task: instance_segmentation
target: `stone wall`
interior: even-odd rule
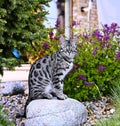
[[[72,9],[73,13],[73,20],[79,22],[80,22],[82,29],[83,30],[85,28],[89,29],[98,27],[98,21],[97,6],[97,0],[93,0],[92,4],[92,8],[90,12],[89,22],[88,19],[88,11],[84,12],[81,11],[81,8],[84,7],[86,7],[84,8],[88,7],[89,3],[89,0],[73,0],[73,11]]]

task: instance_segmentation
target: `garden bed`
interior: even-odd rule
[[[2,111],[8,111],[8,116],[10,120],[14,122],[16,126],[24,126],[24,120],[25,120],[24,118],[16,119],[16,117],[15,117],[17,113],[22,113],[20,112],[24,111],[24,107],[26,100],[28,96],[28,92],[27,81],[20,81],[16,83],[20,83],[24,86],[25,92],[22,96],[21,94],[10,96],[3,96],[0,102],[1,105],[3,105],[3,107]],[[111,98],[102,97],[102,99],[101,100],[88,102],[88,101],[82,103],[86,106],[88,113],[88,117],[87,122],[83,125],[86,126],[95,126],[97,121],[103,118],[110,118],[113,114],[115,110],[114,106],[112,105]],[[3,88],[5,84],[6,83],[1,83],[1,88]],[[9,84],[12,82],[8,82]]]

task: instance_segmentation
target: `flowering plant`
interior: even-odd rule
[[[58,49],[59,45],[59,38],[60,34],[64,34],[64,29],[59,29],[60,23],[59,19],[58,21],[57,19],[55,26],[56,27],[50,28],[44,28],[44,30],[40,33],[41,35],[41,39],[40,37],[39,42],[34,41],[30,44],[33,46],[30,46],[28,50],[30,51],[28,53],[27,56],[29,60],[29,64],[30,62],[31,64],[36,60],[43,57],[43,56],[50,55],[50,54],[55,52]]]
[[[44,56],[49,55],[57,50],[59,45],[59,34],[55,34],[54,32],[55,28],[46,28],[45,32],[44,30],[44,35],[40,38],[39,43],[34,41],[32,43],[32,49],[31,47],[29,48],[30,52],[28,52],[27,56],[29,60],[29,64],[30,62],[31,64],[38,59],[43,57]]]
[[[84,32],[84,33],[80,35],[78,46],[78,54],[76,57],[75,61],[75,65],[72,71],[69,75],[65,80],[65,92],[71,97],[73,97],[79,100],[86,100],[95,99],[102,96],[103,95],[109,95],[111,91],[111,89],[114,85],[113,80],[115,81],[115,80],[119,79],[120,71],[120,28],[116,23],[112,23],[109,27],[106,23],[104,26],[103,24],[101,29],[97,29],[92,32]]]
[[[78,35],[79,37],[78,49],[78,53],[76,57],[75,58],[74,67],[73,69],[65,79],[64,84],[65,82],[64,92],[69,96],[79,100],[90,100],[99,98],[103,95],[109,95],[111,92],[112,87],[116,85],[115,81],[119,79],[120,67],[120,28],[116,23],[112,23],[110,26],[106,24],[104,26],[103,24],[101,29],[95,29],[95,30],[91,32],[87,31],[83,33]],[[46,29],[46,34],[44,38],[40,40],[40,44],[33,42],[33,46],[36,47],[36,52],[35,50],[31,50],[29,60],[33,61],[46,55],[49,55],[57,50],[59,46],[59,37],[61,33],[62,32],[57,32],[55,35],[53,31],[57,28],[54,28],[50,29]],[[76,25],[81,25],[78,23],[73,22],[73,27],[75,24],[75,31],[72,32],[76,35],[77,30]],[[58,26],[57,24],[56,27]]]

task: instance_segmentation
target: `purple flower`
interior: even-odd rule
[[[98,47],[95,47],[94,51],[93,49],[92,55],[96,55],[98,50]]]
[[[72,23],[72,26],[76,26],[77,24],[76,20],[75,22],[74,20]]]
[[[103,31],[103,32],[108,34],[110,30],[110,26],[109,28],[108,24],[106,24],[102,27],[104,28]]]
[[[118,40],[118,44],[120,45],[120,40]]]
[[[97,38],[101,43],[103,41],[103,37],[99,37]]]
[[[85,81],[84,84],[90,86],[91,86],[91,82],[89,82]]]
[[[78,76],[79,80],[86,80],[86,77],[83,75],[81,74]]]
[[[120,31],[119,32],[118,30],[117,35],[120,35]]]
[[[104,34],[104,38],[107,42],[110,38],[108,34],[107,33],[105,36]]]
[[[106,69],[105,65],[99,65],[98,68],[99,71],[104,71]]]
[[[118,27],[117,23],[112,23],[111,26],[108,26],[106,23],[103,27],[104,29],[103,30],[104,34],[110,35],[112,32],[112,36],[115,36],[113,35],[117,33],[118,35],[118,31],[119,32],[117,28],[118,28]]]
[[[112,29],[113,28],[117,27],[117,23],[114,23],[114,21],[111,25]]]
[[[100,41],[102,41],[103,36],[98,29],[94,31],[93,36],[94,36]]]
[[[72,24],[73,27],[76,26],[80,25],[80,21],[74,21],[73,19]]]
[[[49,31],[49,35],[50,39],[53,39],[54,34],[52,30],[50,33]]]
[[[42,46],[44,49],[48,49],[49,47],[48,43],[44,42],[42,45]]]
[[[116,54],[116,59],[119,60],[120,60],[120,52],[119,50]]]
[[[107,28],[108,28],[108,24],[105,24],[104,27]]]
[[[58,27],[59,29],[60,23],[59,19],[58,18],[55,25],[57,29]]]
[[[98,29],[94,31],[93,36],[97,36],[95,37],[101,36],[100,31]]]
[[[101,45],[102,50],[105,46],[105,42],[102,42]]]
[[[85,33],[84,34],[85,39],[88,39],[88,35],[89,34]]]

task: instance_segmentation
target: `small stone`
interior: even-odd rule
[[[87,126],[92,126],[92,125],[88,123],[89,124],[84,125]]]
[[[6,95],[10,95],[23,94],[24,93],[24,89],[22,85],[19,83],[12,83],[10,84],[5,84],[4,88],[2,90],[2,94],[6,96]]]
[[[96,119],[100,119],[102,117],[100,115],[96,115]]]
[[[113,107],[111,110],[110,108],[110,112],[112,115],[115,111],[115,109]]]
[[[94,121],[92,121],[90,122],[92,126],[95,126],[96,124],[96,122]]]

